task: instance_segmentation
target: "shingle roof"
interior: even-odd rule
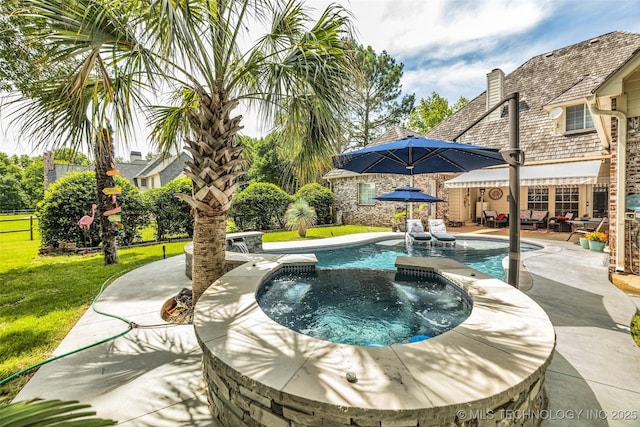
[[[636,54],[640,48],[640,34],[624,32],[611,32],[589,40],[533,57],[505,77],[504,94],[519,92],[521,101],[520,128],[520,146],[525,152],[528,160],[550,160],[581,156],[601,150],[600,141],[595,131],[568,135],[554,135],[554,124],[542,106],[581,98],[594,92],[603,81]],[[468,126],[485,112],[485,91],[464,107],[438,125],[426,135],[431,138],[450,140]],[[504,113],[502,118],[494,121],[483,120],[457,141],[499,148],[508,146],[508,119]]]

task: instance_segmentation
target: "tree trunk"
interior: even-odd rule
[[[224,273],[225,253],[226,221],[233,194],[238,186],[237,179],[244,174],[245,161],[241,157],[243,146],[237,141],[236,134],[241,128],[239,124],[241,116],[230,118],[230,112],[238,105],[238,101],[228,99],[225,91],[220,88],[215,88],[211,94],[199,92],[199,107],[191,117],[191,128],[195,138],[186,140],[186,150],[192,155],[193,161],[188,163],[184,173],[192,180],[192,195],[176,195],[191,204],[194,217],[193,256],[192,263],[192,297],[194,305],[207,288]]]
[[[94,150],[96,173],[96,181],[98,206],[97,213],[100,221],[102,245],[104,257],[104,265],[117,264],[118,262],[116,243],[116,231],[115,224],[110,222],[103,213],[116,207],[111,195],[104,194],[103,189],[109,187],[113,187],[115,183],[112,176],[107,175],[107,171],[112,169],[112,165],[114,160],[114,151],[111,132],[107,129],[102,129],[100,134],[96,138]]]
[[[225,263],[226,231],[226,215],[221,215],[212,217],[202,214],[196,214],[194,226],[192,267],[192,297],[193,301],[197,301],[204,292],[215,280],[221,276],[224,270]]]

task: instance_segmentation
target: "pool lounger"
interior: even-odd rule
[[[446,226],[442,219],[429,219],[429,231],[434,241],[441,244],[455,246],[456,238],[451,234],[447,232]]]
[[[408,238],[413,242],[431,243],[432,238],[431,234],[425,231],[422,224],[422,221],[418,219],[411,219],[407,221]]]

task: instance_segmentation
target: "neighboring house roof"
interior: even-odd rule
[[[119,175],[138,187],[135,178],[142,178],[159,175],[161,186],[181,175],[186,163],[190,158],[187,153],[181,153],[181,156],[173,156],[165,159],[159,158],[152,160],[149,162],[142,160],[135,160],[129,163],[116,162],[115,167],[119,171]],[[72,172],[94,171],[94,165],[82,166],[76,165],[54,164],[53,169],[47,170],[47,182],[50,184]]]
[[[120,172],[120,176],[125,178],[134,184],[134,179],[139,172],[144,169],[147,165],[147,161],[135,161],[131,163],[121,163],[117,162],[115,163],[116,169]]]
[[[520,148],[524,150],[528,161],[542,161],[575,158],[602,151],[601,142],[595,130],[569,134],[558,134],[554,132],[555,124],[543,107],[548,105],[582,99],[586,96],[594,93],[603,82],[637,53],[640,48],[640,34],[624,32],[611,32],[589,40],[533,57],[504,78],[504,94],[520,92]],[[428,138],[451,140],[486,112],[486,95],[485,91],[427,133]],[[485,119],[461,136],[457,141],[497,148],[508,146],[508,117],[503,111],[500,119],[492,121]]]
[[[188,154],[183,152],[180,156],[176,156],[165,158],[159,157],[151,162],[142,170],[135,175],[135,178],[145,178],[159,175],[161,181],[161,185],[165,184],[169,181],[179,176],[182,172],[186,164],[191,158]]]
[[[47,175],[47,181],[49,184],[54,182],[59,179],[71,173],[77,172],[92,171],[95,169],[92,165],[83,166],[79,165],[58,164],[54,164],[53,169],[46,171]]]

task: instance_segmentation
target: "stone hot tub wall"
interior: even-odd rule
[[[469,318],[451,331],[421,342],[383,347],[359,347],[321,341],[292,331],[272,321],[260,309],[255,299],[256,289],[274,272],[282,268],[313,269],[314,255],[265,255],[261,261],[256,259],[233,270],[212,285],[199,301],[194,318],[195,331],[203,352],[203,369],[213,416],[227,426],[297,427],[302,426],[469,426],[481,421],[483,425],[538,425],[539,419],[525,419],[547,405],[544,389],[544,375],[556,344],[553,328],[545,312],[526,295],[504,283],[451,260],[399,257],[396,264],[399,270],[416,274],[441,274],[472,299],[474,307]],[[346,373],[355,374],[357,382],[348,382]]]

